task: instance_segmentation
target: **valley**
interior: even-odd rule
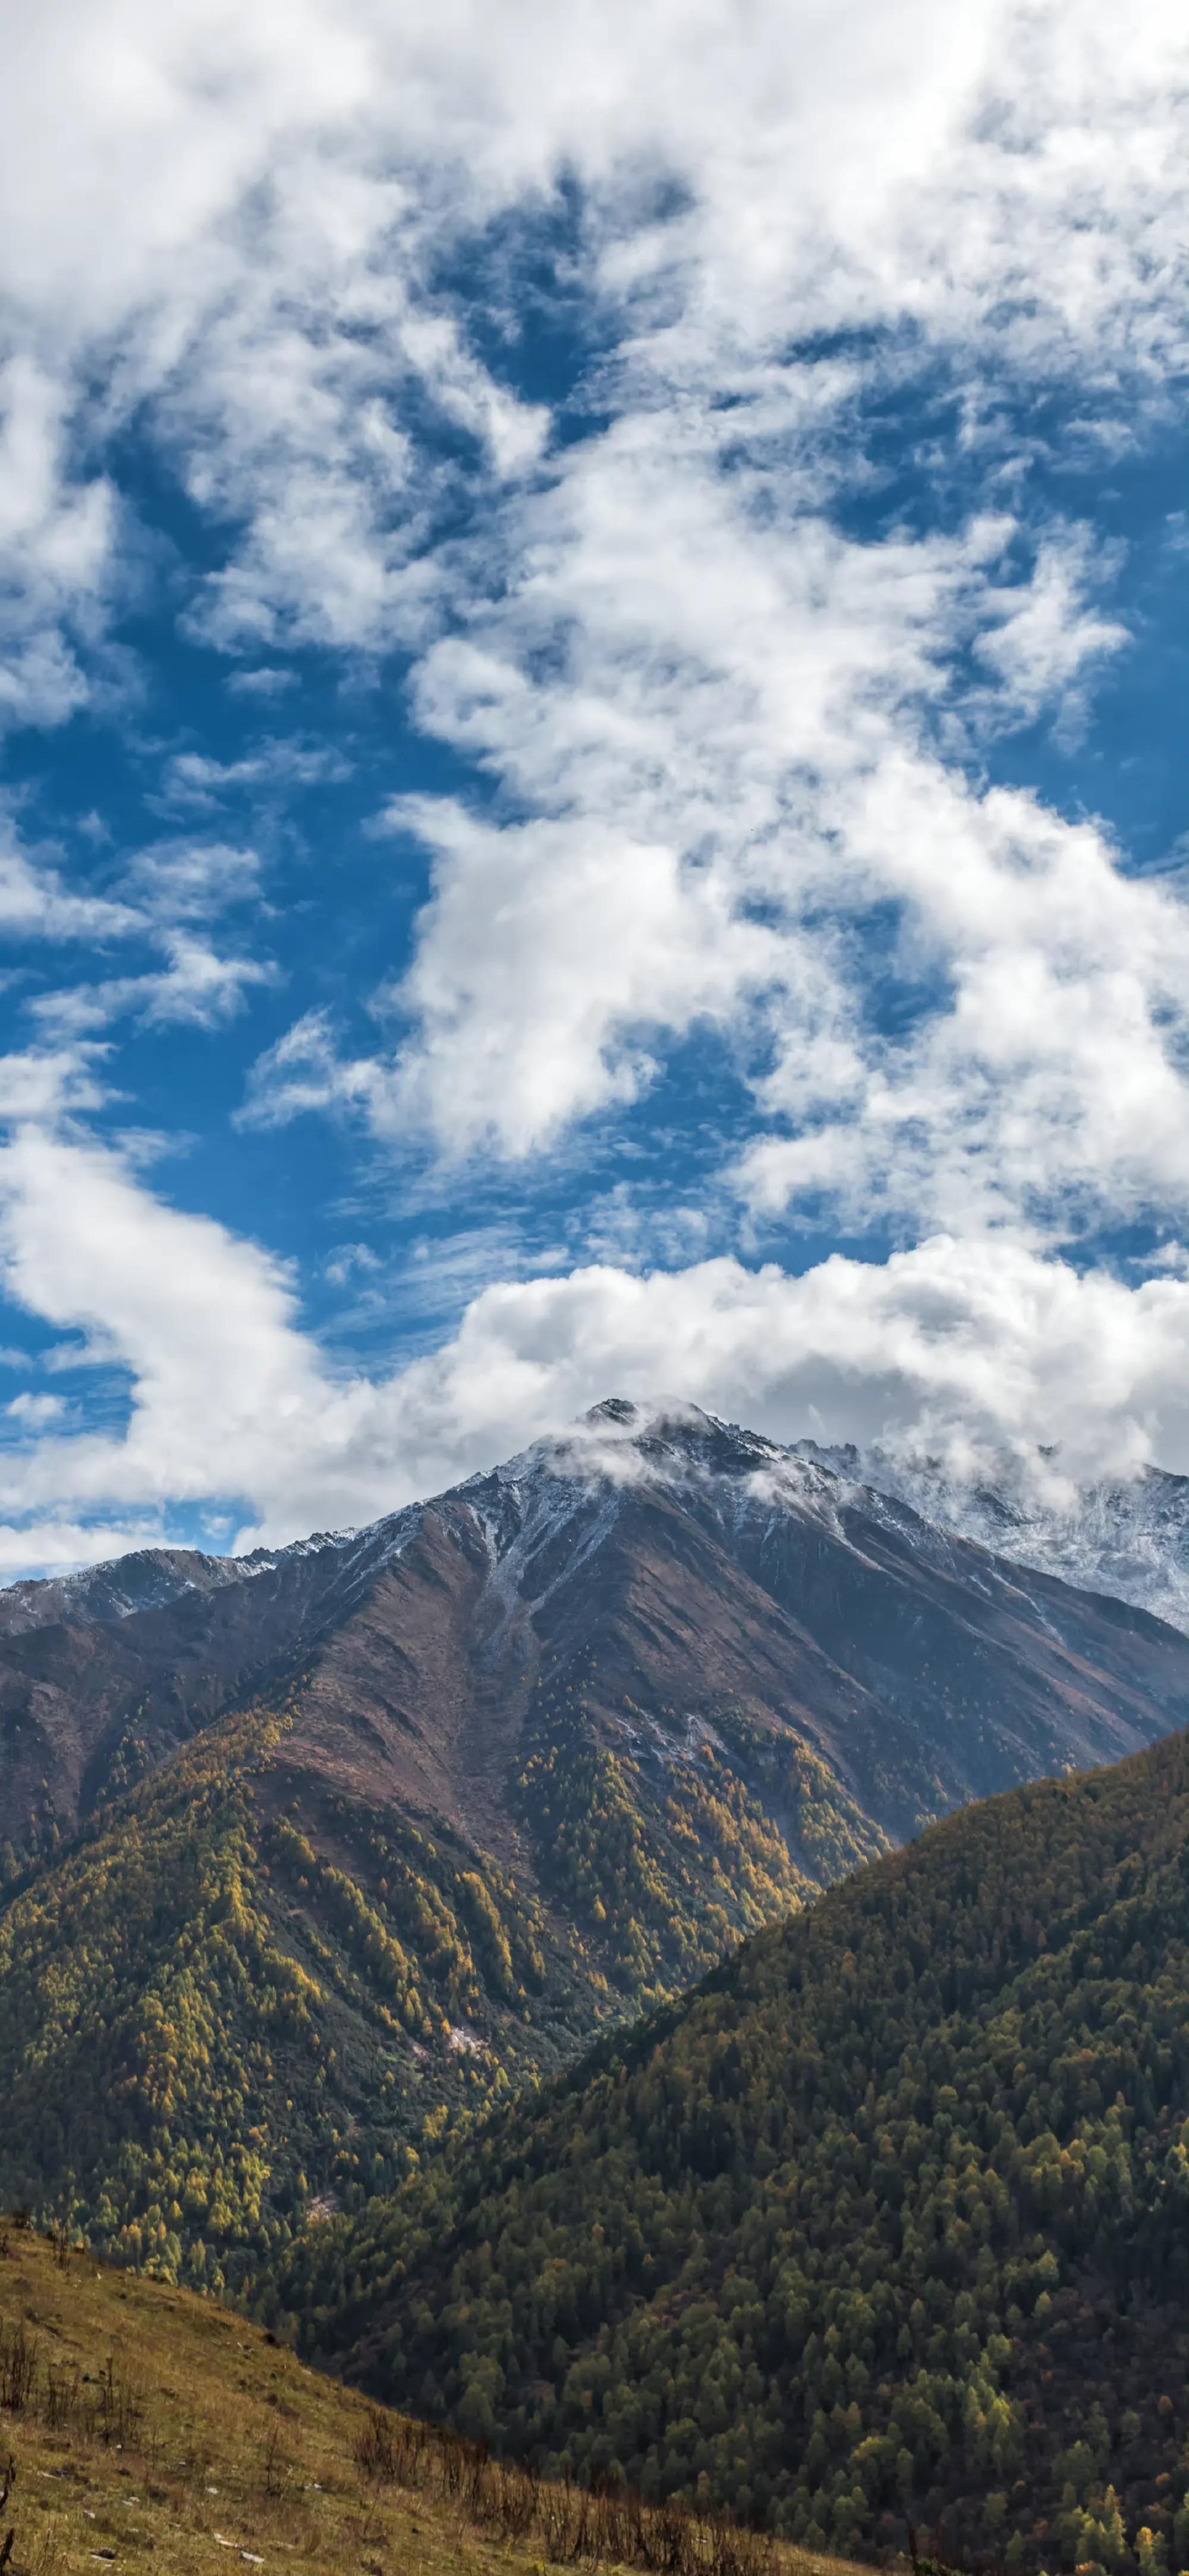
[[[454,2142],[400,2199],[309,2237],[280,2266],[279,2310],[306,2353],[397,2403],[414,2403],[551,2467],[722,2504],[807,2546],[880,2553],[901,2546],[906,2516],[920,2519],[959,2566],[995,2550],[1008,2568],[1178,2566],[1189,2551],[1189,1742],[1181,1735],[1121,1765],[979,1803],[831,1890],[812,1908],[746,1943],[684,2000],[600,2045],[578,2070]]]

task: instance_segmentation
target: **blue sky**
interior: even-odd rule
[[[503,1454],[607,1392],[682,1394],[775,1432],[943,1449],[957,1470],[1009,1451],[1069,1480],[1189,1459],[1189,965],[1185,590],[1186,35],[1172,6],[1123,29],[1103,5],[809,5],[528,6],[230,8],[74,4],[9,35],[0,184],[0,1110],[0,1574],[56,1567],[163,1534],[226,1547],[364,1519]]]

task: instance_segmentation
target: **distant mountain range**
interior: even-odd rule
[[[7,1895],[0,1910],[0,2193],[72,2210],[98,2243],[217,2288],[241,2279],[308,2210],[390,2188],[460,2112],[569,2061],[602,2025],[682,1990],[736,1941],[949,1810],[1018,1782],[1122,1756],[1189,1722],[1189,1638],[1140,1609],[1022,1568],[837,1467],[684,1408],[657,1413],[613,1398],[570,1432],[368,1529],[233,1561],[168,1549],[0,1595],[0,1796]]]
[[[795,1452],[841,1476],[904,1501],[924,1517],[971,1538],[1012,1561],[1055,1575],[1067,1583],[1124,1599],[1189,1632],[1189,1478],[1147,1467],[1131,1479],[1107,1479],[1073,1487],[1056,1472],[1059,1462],[1038,1456],[1029,1466],[1005,1457],[992,1475],[962,1477],[940,1461],[848,1446],[827,1449],[807,1440]]]

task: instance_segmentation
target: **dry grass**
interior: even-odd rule
[[[11,2224],[0,2235],[0,2563],[4,2576],[89,2576],[99,2565],[144,2569],[149,2576],[206,2576],[252,2564],[306,2576],[542,2576],[549,2564],[628,2565],[666,2576],[844,2576],[843,2561],[819,2561],[686,2516],[643,2510],[632,2499],[590,2498],[487,2461],[471,2447],[387,2413],[303,2367],[262,2333],[213,2303],[107,2267]]]

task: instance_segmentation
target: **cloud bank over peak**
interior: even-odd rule
[[[59,1563],[63,1525],[85,1531],[79,1554],[110,1554],[122,1529],[181,1500],[221,1506],[243,1544],[286,1541],[316,1526],[355,1524],[449,1483],[568,1423],[613,1387],[646,1402],[658,1387],[788,1441],[804,1436],[927,1447],[961,1474],[1013,1450],[1022,1461],[1055,1444],[1067,1476],[1134,1472],[1151,1458],[1157,1432],[1165,1455],[1189,1464],[1189,1293],[1182,1279],[1157,1275],[1132,1288],[1103,1273],[1086,1275],[1005,1235],[972,1242],[938,1235],[878,1264],[835,1255],[798,1278],[771,1263],[754,1270],[729,1257],[640,1274],[607,1264],[482,1289],[441,1347],[379,1377],[332,1368],[299,1321],[294,1281],[264,1252],[211,1221],[172,1210],[131,1167],[89,1145],[49,1143],[35,1130],[17,1138],[0,1159],[1,1255],[9,1295],[70,1342],[53,1345],[55,1388],[72,1394],[49,1428],[24,1414],[0,1472],[3,1561]],[[75,1389],[91,1370],[121,1383],[121,1420],[102,1429],[71,1420]]]

